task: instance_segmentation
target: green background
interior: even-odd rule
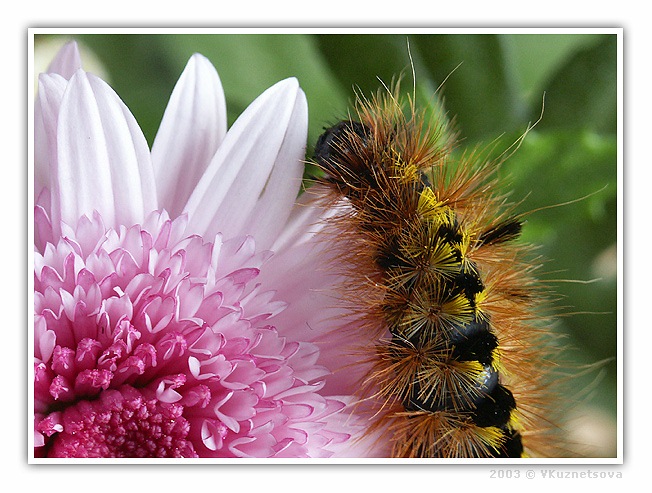
[[[416,74],[417,98],[426,102],[442,83],[445,109],[453,116],[465,146],[494,143],[500,137],[497,149],[504,150],[540,117],[545,92],[545,110],[541,122],[530,132],[521,147],[501,169],[513,200],[522,201],[518,210],[527,211],[592,196],[568,205],[545,209],[528,216],[523,238],[542,247],[536,252],[547,259],[540,276],[544,279],[596,280],[590,283],[553,282],[561,312],[573,315],[561,317],[553,329],[566,335],[576,364],[588,364],[608,360],[599,371],[591,371],[573,382],[573,390],[586,404],[600,407],[614,422],[617,409],[617,284],[616,280],[617,204],[617,36],[604,34],[370,34],[259,34],[175,35],[170,34],[80,35],[73,37],[94,52],[106,70],[106,77],[136,117],[151,145],[173,86],[191,54],[198,52],[208,57],[218,69],[226,94],[230,123],[264,90],[282,78],[296,76],[307,96],[310,114],[309,150],[324,128],[345,116],[357,87],[366,95],[376,91],[382,80],[389,84],[396,74],[404,74],[403,89],[412,91],[411,56]],[[615,441],[598,455],[615,455]],[[35,40],[35,47],[53,37],[40,34]]]

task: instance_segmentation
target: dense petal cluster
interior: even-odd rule
[[[37,445],[48,443],[47,451],[50,455],[117,457],[138,455],[174,456],[266,457],[279,456],[306,457],[317,449],[328,455],[328,443],[346,440],[348,435],[327,430],[323,419],[344,407],[343,401],[319,396],[327,370],[315,363],[320,352],[313,344],[286,340],[268,320],[286,307],[284,302],[274,300],[274,293],[262,291],[256,279],[271,252],[256,252],[254,239],[250,236],[207,244],[199,235],[185,236],[185,218],[170,220],[165,213],[152,213],[143,224],[116,230],[106,229],[99,214],[80,220],[75,230],[66,231],[56,246],[48,244],[43,254],[35,254],[35,401]]]

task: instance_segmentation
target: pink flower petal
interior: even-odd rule
[[[47,73],[55,73],[60,75],[69,80],[78,69],[82,68],[82,64],[78,46],[75,41],[71,41],[62,47],[57,54],[48,67]]]

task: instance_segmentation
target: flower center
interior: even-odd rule
[[[133,458],[198,457],[187,436],[191,426],[182,415],[183,405],[163,403],[152,397],[148,398],[141,391],[129,386],[124,386],[117,390],[110,389],[102,392],[96,401],[81,401],[65,410],[61,418],[64,431],[55,435],[48,457]]]

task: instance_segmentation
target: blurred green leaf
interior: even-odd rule
[[[566,62],[580,50],[594,46],[602,40],[603,36],[598,34],[503,34],[504,43],[508,48],[522,93],[536,110],[540,105],[545,84],[552,74],[556,73]]]
[[[535,211],[527,216],[522,239],[542,246],[535,252],[544,258],[545,262],[539,274],[544,280],[568,280],[572,282],[553,283],[555,291],[562,298],[558,304],[564,313],[579,313],[562,319],[565,330],[573,337],[575,345],[585,349],[585,362],[596,362],[613,356],[616,352],[617,295],[615,250],[617,230],[617,140],[615,136],[604,136],[588,130],[541,130],[537,129],[529,134],[519,149],[504,165],[503,173],[510,176],[513,201],[524,198],[518,209],[524,212]],[[615,361],[607,368],[610,372],[607,384],[615,383]],[[582,282],[596,280],[588,284]]]
[[[617,121],[617,37],[613,35],[605,35],[598,44],[577,53],[557,72],[553,73],[544,87],[546,94],[546,108],[542,127],[570,128],[585,127],[608,133],[615,133]]]
[[[419,48],[419,55],[429,72],[431,78],[440,84],[445,81],[443,93],[447,110],[457,119],[462,136],[470,142],[478,142],[512,130],[518,123],[522,124],[526,117],[525,100],[520,94],[513,68],[513,62],[506,54],[503,40],[499,35],[479,34],[477,35],[422,35],[414,37],[414,44]]]
[[[324,59],[335,76],[338,80],[342,90],[352,99],[357,91],[367,96],[376,93],[383,83],[389,86],[395,78],[410,69],[410,64],[407,35],[379,35],[369,34],[353,35],[320,35],[316,37],[317,44]]]

